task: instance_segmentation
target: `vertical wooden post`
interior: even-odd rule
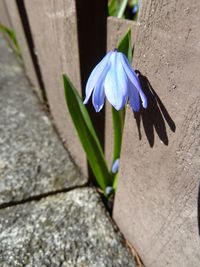
[[[125,235],[138,251],[146,266],[158,267],[163,266],[179,266],[183,267],[194,266],[199,266],[200,260],[199,237],[197,219],[197,200],[199,180],[199,173],[200,151],[199,147],[200,133],[199,115],[200,111],[200,96],[199,92],[200,76],[200,66],[199,62],[200,54],[199,38],[200,20],[200,2],[195,0],[187,1],[178,0],[174,1],[150,1],[144,0],[141,7],[134,56],[134,65],[141,73],[140,77],[145,91],[148,97],[148,108],[135,116],[131,110],[127,111],[121,161],[121,169],[118,190],[116,196],[114,211],[114,218]]]
[[[4,1],[5,0],[0,0],[0,23],[1,23],[6,26],[6,27],[11,28],[11,23],[7,9],[6,5]]]
[[[71,119],[68,113],[65,101],[62,77],[62,73],[66,73],[70,78],[74,84],[79,90],[81,93],[80,78],[80,69],[79,58],[78,41],[76,15],[75,0],[57,1],[53,0],[35,1],[28,0],[24,2],[35,44],[35,53],[37,54],[42,75],[51,112],[57,128],[72,157],[76,163],[82,170],[87,175],[87,168],[86,159],[75,130],[72,124]]]

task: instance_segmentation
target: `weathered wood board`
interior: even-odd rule
[[[69,76],[75,86],[80,90],[80,73],[78,47],[77,31],[76,18],[75,1],[69,0],[64,1],[60,0],[57,1],[53,0],[36,1],[26,0],[25,5],[29,20],[35,44],[36,53],[38,56],[39,63],[43,79],[50,108],[52,114],[57,128],[66,146],[75,162],[86,175],[87,173],[87,168],[86,159],[82,148],[69,116],[65,102],[63,84],[61,74],[65,73]]]
[[[42,101],[42,97],[40,88],[32,60],[30,53],[29,47],[27,41],[24,31],[22,23],[18,9],[16,3],[16,1],[10,0],[9,1],[1,0],[3,2],[7,12],[10,20],[11,21],[10,26],[15,32],[20,49],[20,50],[25,68],[26,73],[32,84],[37,94],[40,98]]]
[[[1,23],[6,26],[6,27],[11,28],[11,24],[9,16],[7,10],[4,0],[0,0],[0,23]]]
[[[196,267],[200,266],[200,244],[197,221],[197,200],[200,177],[199,171],[200,163],[200,62],[200,0],[184,1],[179,0],[173,1],[150,1],[144,0],[142,3],[138,26],[133,64],[135,68],[140,70],[141,74],[147,77],[142,79],[144,88],[148,96],[149,105],[147,110],[143,110],[135,116],[129,108],[127,113],[121,160],[121,167],[120,178],[114,206],[114,218],[127,239],[131,242],[138,251],[145,265],[155,267],[167,266]],[[151,86],[148,86],[147,78]]]

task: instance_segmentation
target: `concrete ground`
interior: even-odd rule
[[[0,169],[0,267],[30,266],[39,267],[45,266],[88,267],[113,267],[117,266],[128,267],[134,267],[135,263],[132,254],[126,246],[125,241],[105,209],[97,192],[93,189],[86,186],[87,179],[78,172],[52,126],[51,120],[43,110],[28,81],[25,76],[24,71],[18,63],[13,53],[9,48],[1,35],[0,38]]]

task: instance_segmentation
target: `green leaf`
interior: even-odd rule
[[[124,14],[126,7],[128,3],[128,0],[110,0],[108,4],[108,12],[110,16],[119,17],[117,18],[122,18]]]
[[[117,16],[118,18],[122,18],[124,14],[126,7],[128,3],[128,0],[122,0],[119,7],[117,11]]]
[[[21,55],[19,45],[17,41],[17,39],[15,35],[15,32],[4,25],[0,23],[0,31],[6,35],[7,35],[13,45],[13,47],[17,55],[17,56],[21,57]]]
[[[108,3],[108,12],[109,16],[116,16],[117,4],[119,3],[115,0],[110,0]]]
[[[125,35],[123,37],[119,42],[117,47],[118,51],[124,53],[127,57],[129,61],[130,64],[132,62],[133,52],[132,46],[131,43],[131,29],[129,28]]]
[[[104,192],[106,187],[111,185],[112,181],[111,180],[111,176],[109,172],[103,152],[99,141],[86,108],[82,101],[82,100],[77,91],[70,81],[66,75],[63,75],[64,88],[66,101],[68,108],[70,114],[74,125],[77,131],[79,138],[87,157],[89,163],[97,181],[99,185]]]

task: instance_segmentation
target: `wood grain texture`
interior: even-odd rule
[[[20,49],[20,50],[25,68],[26,73],[29,79],[32,84],[35,91],[41,100],[42,100],[42,96],[40,88],[36,74],[33,64],[28,44],[26,38],[21,20],[20,15],[17,8],[16,1],[9,0],[11,1],[4,1],[11,23],[11,27],[15,32]]]
[[[53,116],[56,126],[66,146],[75,162],[86,175],[87,173],[87,166],[85,157],[77,135],[72,124],[65,102],[63,85],[61,76],[63,72],[69,76],[75,86],[80,90],[80,73],[78,47],[75,1],[69,0],[64,1],[62,0],[57,1],[53,0],[36,1],[26,0],[25,5],[29,20],[35,44],[36,52],[38,58],[41,71],[51,112]]]
[[[1,23],[6,26],[6,27],[11,28],[11,24],[9,16],[7,10],[4,0],[0,0],[0,23]]]
[[[197,197],[200,178],[199,172],[200,158],[199,142],[200,138],[200,119],[199,115],[200,109],[200,66],[199,62],[200,54],[199,32],[200,26],[200,2],[196,0],[189,1],[150,1],[144,0],[142,3],[137,32],[134,59],[134,67],[143,74],[142,83],[148,97],[149,105],[147,110],[143,110],[135,116],[129,108],[127,113],[122,153],[120,179],[115,201],[114,218],[125,235],[138,251],[145,265],[154,267],[167,266],[173,267],[178,266],[184,267],[191,266],[198,267],[200,262],[200,246],[197,222]]]

